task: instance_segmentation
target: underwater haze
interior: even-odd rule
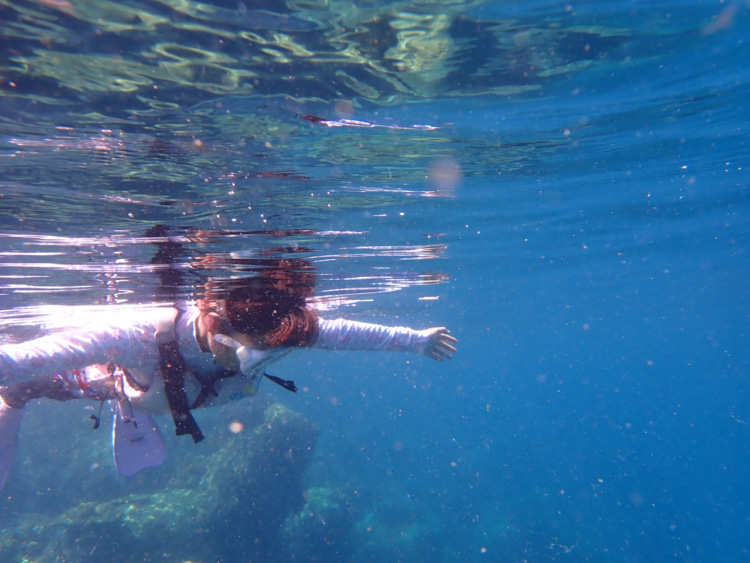
[[[28,405],[10,478],[0,493],[0,552],[3,561],[195,561],[519,562],[746,561],[750,559],[750,291],[750,31],[750,1],[532,1],[136,0],[2,0],[0,9],[0,342],[20,341],[76,323],[76,310],[110,312],[151,302],[160,282],[150,261],[156,247],[145,233],[156,224],[183,238],[181,297],[197,298],[210,278],[243,275],[242,256],[297,256],[314,265],[318,281],[313,302],[322,316],[413,327],[446,326],[460,343],[450,362],[390,353],[299,350],[272,366],[274,375],[296,381],[296,395],[265,381],[257,397],[194,413],[207,438],[198,445],[175,436],[170,416],[156,419],[170,448],[167,463],[126,479],[115,473],[107,407],[98,430],[91,429],[99,405],[38,401]]]

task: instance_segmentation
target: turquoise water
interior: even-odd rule
[[[198,446],[173,434],[168,417],[159,420],[171,454],[166,465],[126,480],[113,470],[106,408],[101,429],[92,431],[90,404],[37,402],[24,417],[14,469],[0,499],[1,548],[15,560],[318,561],[745,561],[748,556],[748,353],[750,201],[748,194],[748,3],[666,2],[395,4],[262,3],[3,2],[2,100],[0,107],[0,316],[2,339],[24,339],[70,321],[68,307],[106,308],[148,302],[157,287],[146,230],[157,223],[192,237],[182,256],[188,296],[210,277],[237,274],[229,252],[302,253],[317,269],[316,304],[326,316],[416,327],[448,326],[461,345],[449,363],[398,354],[297,351],[273,368],[298,384],[297,395],[264,384],[262,397],[195,414],[208,438]],[[281,422],[283,451],[261,430],[268,419]],[[261,452],[279,466],[260,465],[251,452]]]

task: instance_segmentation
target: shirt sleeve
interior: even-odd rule
[[[316,348],[337,350],[401,351],[423,353],[429,338],[424,332],[405,327],[392,327],[341,319],[331,320],[319,319],[318,336],[312,347]]]
[[[0,346],[0,382],[10,382],[27,379],[35,375],[46,375],[69,369],[81,369],[92,364],[114,361],[120,362],[135,357],[142,357],[148,345],[154,342],[155,327],[145,326],[118,327],[113,326],[100,326],[85,330],[66,331],[21,343]]]

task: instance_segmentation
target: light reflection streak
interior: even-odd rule
[[[350,186],[340,186],[337,188],[333,188],[326,191],[333,195],[338,191],[347,192],[374,194],[374,193],[393,194],[397,194],[409,197],[435,197],[436,191],[412,190],[403,188],[389,187]]]
[[[151,252],[144,246],[170,242],[185,247],[185,254],[172,267],[191,275],[181,290],[184,298],[199,297],[201,284],[210,279],[253,275],[266,259],[290,253],[301,255],[316,267],[318,279],[317,295],[310,300],[312,305],[325,311],[372,301],[378,294],[388,294],[417,286],[430,286],[444,283],[450,277],[446,274],[432,271],[403,271],[402,261],[441,259],[447,250],[447,244],[405,245],[338,245],[349,237],[365,237],[368,231],[342,230],[323,231],[308,230],[286,231],[175,231],[174,236],[164,237],[133,236],[125,231],[94,237],[75,237],[39,234],[0,233],[0,239],[18,251],[4,249],[0,254],[0,297],[31,295],[30,300],[46,294],[58,301],[60,295],[70,294],[75,301],[94,303],[141,303],[151,301],[157,282],[155,274],[166,266],[150,263]],[[0,330],[9,322],[25,319],[24,324],[40,324],[41,310],[25,307],[16,300],[14,314],[0,311]],[[269,241],[288,238],[278,246],[267,246]],[[311,248],[317,238],[325,252]],[[246,241],[252,241],[253,249],[248,249]],[[234,246],[238,250],[227,250],[227,244]],[[222,248],[224,252],[213,252],[212,248]]]
[[[17,268],[46,269],[56,271],[68,271],[101,274],[128,273],[151,273],[156,271],[164,266],[159,266],[132,264],[125,265],[123,264],[60,264],[48,262],[31,263],[15,262],[8,262],[4,263],[0,263],[0,268]]]
[[[28,139],[12,138],[8,140],[8,143],[16,146],[23,147],[48,148],[54,151],[69,150],[90,150],[105,151],[124,150],[126,148],[121,139],[109,136],[93,136],[85,137],[59,136],[59,137],[35,139]],[[103,133],[112,133],[111,131],[103,130]]]
[[[53,256],[64,256],[68,253],[60,252],[0,252],[0,256],[10,257],[23,256],[46,256],[44,257]]]
[[[92,289],[94,286],[90,285],[80,286],[34,286],[22,284],[10,284],[6,285],[0,285],[0,291],[4,290],[8,290],[12,293],[53,293],[78,292]]]
[[[149,244],[156,244],[168,242],[182,244],[198,243],[230,238],[257,236],[284,237],[300,234],[310,236],[327,237],[364,235],[367,231],[342,231],[330,230],[318,231],[314,230],[292,231],[259,230],[255,231],[228,231],[222,232],[198,231],[184,235],[177,235],[166,237],[135,237],[128,235],[103,235],[95,237],[73,237],[54,235],[15,233],[0,233],[0,238],[25,240],[22,244],[26,246],[79,247],[103,247],[110,248]],[[0,256],[5,254],[0,251]]]
[[[124,235],[101,236],[95,237],[72,237],[53,235],[45,235],[37,234],[33,235],[16,233],[0,233],[0,238],[15,239],[25,239],[22,245],[35,246],[70,246],[74,247],[83,246],[97,247],[98,246],[107,247],[130,246],[138,244],[156,244],[162,242],[167,242],[188,243],[192,241],[187,237],[180,236],[168,237],[135,237]]]
[[[88,327],[93,324],[100,325],[108,325],[114,322],[136,322],[145,313],[159,307],[169,308],[168,304],[153,304],[119,303],[116,308],[117,318],[113,321],[113,305],[109,304],[103,305],[32,305],[5,310],[0,310],[0,327],[15,326],[34,326],[47,331]]]
[[[315,124],[322,125],[330,128],[341,127],[368,128],[377,128],[393,130],[411,130],[434,131],[439,129],[439,127],[428,125],[419,124],[403,126],[404,125],[391,125],[371,123],[364,121],[349,119],[345,119],[331,120],[311,115],[299,115],[299,119],[309,121]]]
[[[317,256],[313,258],[315,261],[333,259],[342,259],[382,257],[397,258],[404,260],[421,260],[436,259],[447,250],[447,245],[443,244],[435,244],[431,245],[399,246],[368,246],[342,247],[337,255],[327,255]]]

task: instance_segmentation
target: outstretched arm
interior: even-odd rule
[[[50,334],[37,339],[20,343],[0,346],[0,382],[22,381],[33,376],[49,375],[68,369],[82,369],[90,365],[114,361],[130,367],[139,366],[154,367],[158,358],[155,342],[160,324],[146,320],[140,324],[124,324],[124,326],[93,324],[85,329],[79,329]]]
[[[4,383],[27,379],[34,375],[47,375],[67,369],[81,369],[91,364],[104,363],[111,359],[115,359],[119,353],[128,353],[131,343],[128,331],[108,326],[106,330],[70,331],[45,336],[38,339],[21,343],[0,346],[0,378]]]
[[[406,327],[392,327],[343,319],[329,320],[320,319],[318,327],[318,336],[312,347],[325,349],[348,350],[373,350],[414,352],[422,354],[439,361],[451,358],[456,349],[457,340],[443,327],[432,328],[424,330],[416,330]]]

